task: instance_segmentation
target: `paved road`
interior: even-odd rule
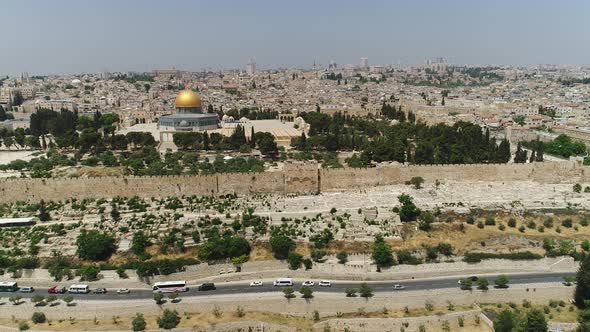
[[[430,290],[452,288],[458,288],[458,281],[457,277],[444,277],[435,279],[422,279],[398,281],[394,280],[388,281],[383,281],[367,282],[375,293],[384,292],[392,292],[392,285],[398,283],[403,285],[406,289],[399,292],[411,290]],[[276,292],[281,292],[281,287],[274,287],[270,281],[264,283],[263,287],[249,287],[249,282],[231,283],[226,284],[220,283],[216,284],[217,289],[213,291],[197,291],[197,285],[190,285],[190,290],[185,293],[181,293],[178,297],[197,296],[232,294],[246,294]],[[574,275],[565,273],[546,272],[542,273],[506,274],[509,279],[509,284],[531,284],[531,288],[534,288],[535,284],[543,283],[562,282],[564,275]],[[116,294],[116,289],[109,289],[107,294],[73,294],[74,299],[97,300],[138,299],[151,299],[154,295],[150,289],[136,290],[132,290],[130,294]],[[357,281],[332,281],[332,287],[319,287],[316,283],[320,280],[314,280],[316,284],[314,287],[314,292],[344,293],[346,288],[358,288],[361,282]],[[37,289],[33,294],[18,294],[25,298],[35,295],[48,295],[47,289]],[[300,287],[303,280],[295,279],[293,288],[297,290]],[[497,275],[488,275],[487,277],[491,288]],[[14,295],[11,293],[0,293],[0,297],[6,298]],[[62,294],[57,294],[58,298],[64,297]],[[474,290],[476,286],[474,282]]]

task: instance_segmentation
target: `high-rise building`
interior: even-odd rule
[[[369,68],[368,57],[361,57],[360,60],[360,68],[364,70],[368,69]]]
[[[251,75],[255,74],[256,70],[256,65],[255,61],[251,58],[248,64],[247,65],[247,70],[246,68],[247,74]]]

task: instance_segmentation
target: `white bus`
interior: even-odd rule
[[[85,294],[89,293],[90,290],[88,285],[81,284],[77,284],[75,285],[71,285],[68,290],[69,293],[74,294]]]
[[[291,278],[280,278],[276,280],[273,283],[274,286],[293,286],[293,282]]]
[[[186,281],[168,281],[164,282],[156,282],[153,287],[153,291],[154,293],[161,292],[165,293],[182,292],[186,292],[190,289],[186,286]]]

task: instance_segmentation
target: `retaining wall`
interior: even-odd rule
[[[258,173],[233,173],[199,176],[103,177],[87,178],[9,179],[0,180],[0,202],[52,200],[57,201],[73,197],[80,198],[93,198],[121,196],[127,197],[136,195],[144,198],[183,195],[205,195],[229,193],[247,194],[256,193],[306,194],[347,189],[359,189],[383,185],[402,184],[414,177],[419,176],[430,182],[447,180],[462,181],[519,181],[526,180],[544,183],[567,183],[590,182],[590,167],[583,166],[575,161],[523,164],[457,165],[432,165],[414,166],[396,165],[364,169],[318,169],[317,165],[286,164],[282,171]]]

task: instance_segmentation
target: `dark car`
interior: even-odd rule
[[[94,290],[94,294],[106,294],[107,292],[106,288],[97,288]]]
[[[213,283],[204,283],[198,286],[198,291],[203,291],[216,290],[215,284]]]

